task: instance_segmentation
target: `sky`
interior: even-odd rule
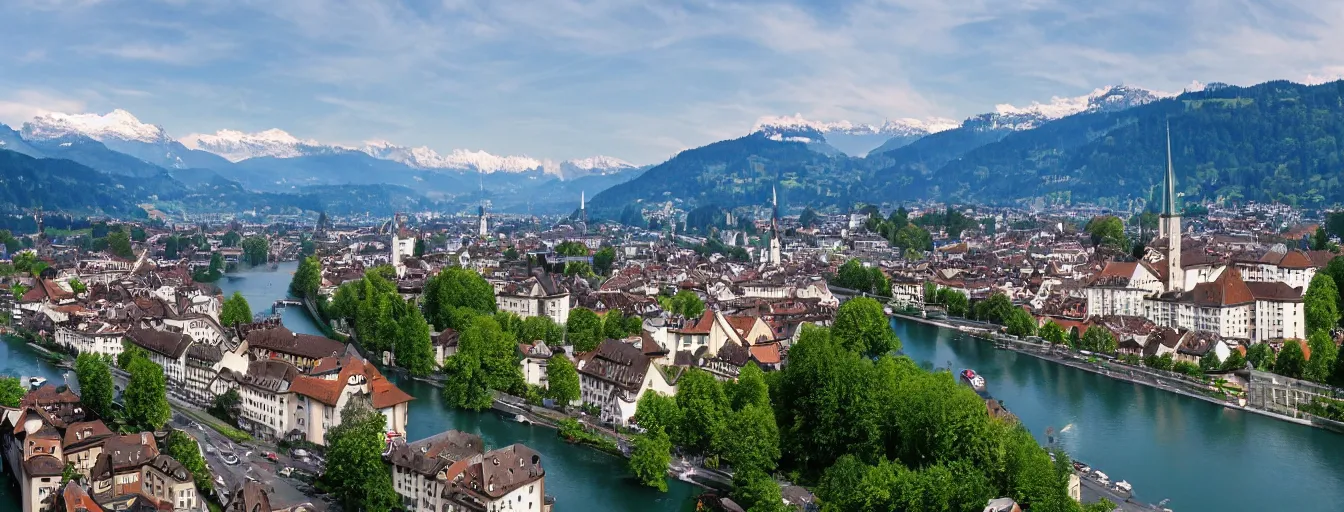
[[[681,150],[744,135],[760,116],[798,114],[813,120],[879,123],[891,118],[965,118],[1004,103],[1023,105],[1120,83],[1177,93],[1194,80],[1248,85],[1278,79],[1314,83],[1344,76],[1344,2],[1333,0],[1133,0],[1122,2],[1071,0],[816,0],[812,1],[700,0],[496,0],[492,1],[258,0],[195,2],[187,0],[5,0],[0,33],[0,121],[15,127],[40,112],[105,112],[121,107],[177,136],[228,128],[252,132],[278,127],[300,138],[352,145],[375,138],[447,152],[457,148],[556,159],[609,155],[640,164],[659,163]]]

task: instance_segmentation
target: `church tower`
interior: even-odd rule
[[[1168,292],[1179,291],[1184,291],[1184,277],[1181,265],[1181,214],[1176,205],[1176,200],[1174,169],[1172,157],[1169,122],[1166,130],[1168,163],[1164,183],[1164,196],[1163,207],[1160,218],[1159,236],[1167,238],[1167,245],[1165,259],[1169,270],[1167,276],[1166,288]]]
[[[781,244],[779,236],[778,217],[779,210],[777,196],[777,190],[772,185],[772,206],[771,235],[769,243],[768,264],[772,266],[779,266],[781,263]]]
[[[484,205],[479,206],[479,237],[483,239],[488,238],[489,233],[488,228],[488,224],[486,210]]]

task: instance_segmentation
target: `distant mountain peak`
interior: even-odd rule
[[[790,116],[763,116],[758,119],[752,129],[752,133],[762,132],[769,136],[777,134],[784,136],[786,132],[799,131],[814,131],[822,134],[833,133],[841,133],[849,135],[876,135],[897,136],[917,134],[923,135],[955,128],[959,125],[951,119],[937,118],[929,118],[925,120],[910,118],[891,119],[879,124],[854,123],[846,120],[829,122],[809,120],[798,114]]]
[[[1020,107],[1005,103],[996,105],[995,112],[973,118],[992,121],[995,125],[1015,129],[1028,129],[1036,127],[1041,123],[1085,112],[1096,112],[1117,111],[1145,104],[1175,95],[1122,84],[1097,88],[1088,94],[1074,97],[1053,97],[1047,103],[1033,102],[1029,105]],[[992,120],[985,116],[993,116]]]
[[[579,169],[590,171],[600,171],[628,169],[638,167],[633,164],[618,158],[602,155],[598,155],[592,157],[567,160],[565,163]]]
[[[180,142],[188,148],[213,153],[234,162],[265,156],[285,158],[349,151],[351,148],[335,145],[324,145],[314,140],[297,138],[285,131],[277,128],[273,128],[264,131],[249,133],[236,130],[222,129],[213,134],[192,133],[181,138]]]
[[[36,140],[48,140],[72,134],[82,135],[97,140],[117,139],[150,143],[159,143],[170,139],[164,130],[159,126],[142,122],[127,110],[115,109],[103,115],[93,113],[75,114],[52,112],[39,115],[23,124],[21,132],[25,138]]]

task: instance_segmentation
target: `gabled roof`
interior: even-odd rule
[[[1223,307],[1247,304],[1255,301],[1251,290],[1242,279],[1240,273],[1235,266],[1228,266],[1218,278],[1213,282],[1197,284],[1191,292],[1191,297],[1197,305],[1209,307]]]
[[[128,331],[126,335],[134,344],[152,352],[162,355],[171,359],[180,359],[187,349],[193,343],[192,336],[182,333],[135,327]]]
[[[65,505],[65,512],[103,512],[103,510],[76,481],[71,481],[66,485],[62,491],[63,500]]]
[[[344,352],[345,347],[344,343],[321,336],[297,333],[293,332],[281,325],[252,330],[246,333],[246,340],[251,348],[263,349],[313,359],[320,359],[324,357],[336,356]]]

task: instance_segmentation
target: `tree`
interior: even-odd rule
[[[510,333],[504,331],[492,316],[475,316],[470,324],[459,336],[459,352],[445,360],[444,371],[446,377],[443,394],[447,403],[460,408],[481,410],[492,406],[490,390],[511,391],[523,384],[521,371],[516,361],[516,338]]]
[[[1314,250],[1321,251],[1328,250],[1330,245],[1329,238],[1329,234],[1325,229],[1318,227],[1312,236],[1312,249]]]
[[[769,473],[775,469],[780,456],[779,433],[773,411],[768,405],[750,404],[738,411],[730,414],[723,428],[714,439],[714,452],[721,454],[722,459],[730,464],[734,471],[748,471],[755,470]]]
[[[164,241],[164,259],[177,259],[181,250],[181,239],[177,238],[175,234]]]
[[[496,309],[495,297],[493,287],[474,271],[457,267],[449,267],[428,280],[422,293],[425,318],[438,329],[452,328],[458,330],[465,328],[471,314],[493,314]]]
[[[519,331],[516,336],[520,342],[527,342],[541,340],[552,346],[557,346],[563,342],[563,328],[555,323],[549,316],[532,316],[523,319]]]
[[[1247,362],[1245,357],[1240,350],[1234,348],[1229,355],[1227,359],[1222,362],[1220,369],[1225,371],[1240,370],[1245,368]]]
[[[547,383],[547,395],[563,405],[568,405],[580,398],[580,380],[574,365],[564,354],[557,354],[549,358],[546,371]]]
[[[80,401],[91,411],[101,418],[111,418],[113,410],[114,390],[113,377],[106,361],[97,354],[86,352],[78,355],[76,359],[75,371],[80,391]]]
[[[807,207],[802,213],[799,218],[799,224],[806,228],[811,228],[816,226],[820,221],[820,216],[811,207]]]
[[[583,243],[575,241],[567,241],[559,243],[554,249],[554,251],[558,256],[573,257],[589,256],[589,249]]]
[[[871,280],[872,276],[858,259],[854,258],[847,261],[839,267],[833,282],[836,286],[862,292],[870,291],[871,287]]]
[[[142,227],[138,226],[131,226],[130,237],[133,241],[138,242],[145,242],[147,239],[147,233]]]
[[[870,281],[870,288],[869,292],[880,297],[891,297],[891,284],[885,273],[880,268],[875,266],[869,269],[871,274]]]
[[[1047,341],[1054,344],[1061,344],[1065,342],[1066,336],[1062,328],[1052,320],[1047,320],[1045,324],[1039,329],[1038,335]]]
[[[1304,369],[1303,378],[1320,383],[1326,383],[1330,378],[1335,366],[1338,353],[1338,347],[1326,330],[1317,330],[1308,336],[1308,347],[1310,351],[1310,357],[1307,361]]]
[[[1115,254],[1125,254],[1129,240],[1125,236],[1123,223],[1118,217],[1107,215],[1095,217],[1088,222],[1085,228],[1091,239],[1093,246],[1100,250],[1106,251]]]
[[[25,394],[24,387],[17,377],[0,377],[0,405],[12,408],[18,408],[22,398]]]
[[[581,353],[591,352],[597,348],[601,342],[605,339],[601,319],[591,310],[584,308],[574,308],[570,313],[568,318],[566,335],[568,342],[574,346],[576,352]]]
[[[123,341],[123,351],[116,356],[116,363],[117,367],[128,372],[132,363],[138,359],[148,359],[148,353],[142,348],[127,341]]]
[[[297,267],[292,279],[289,290],[290,294],[299,298],[316,299],[321,285],[322,273],[320,261],[316,256],[310,256],[303,259]]]
[[[1317,330],[1329,331],[1338,325],[1340,317],[1339,305],[1340,295],[1333,278],[1325,272],[1318,272],[1312,279],[1303,298],[1303,303],[1306,331],[1309,336]]]
[[[666,476],[671,459],[671,451],[672,445],[668,434],[660,429],[635,436],[629,463],[630,470],[642,484],[666,492],[668,488]]]
[[[672,297],[671,302],[672,309],[671,313],[680,315],[685,318],[690,319],[697,319],[703,315],[705,308],[704,303],[696,293],[690,290],[680,290]]]
[[[384,448],[385,417],[369,406],[366,400],[350,400],[341,412],[342,422],[328,431],[325,470],[321,478],[325,488],[329,490],[345,510],[360,510],[368,512],[387,512],[400,507],[401,501],[393,486],[390,473],[386,468],[381,455]]]
[[[851,350],[873,357],[900,349],[900,342],[890,327],[886,316],[880,303],[873,299],[865,297],[857,297],[841,305],[836,314],[832,334],[842,345]]]
[[[570,261],[565,264],[563,274],[567,276],[578,276],[587,278],[592,277],[595,275],[592,268],[588,263],[580,261]]]
[[[172,429],[166,439],[164,452],[182,464],[192,475],[198,491],[208,493],[214,490],[212,477],[197,441],[181,430]]]
[[[1298,340],[1285,340],[1283,347],[1276,356],[1274,364],[1274,373],[1293,378],[1302,378],[1305,370],[1306,363],[1304,354]]]
[[[237,419],[242,400],[237,388],[232,388],[225,392],[216,396],[213,401],[211,406],[208,410],[209,413],[228,422],[232,425],[237,426]]]
[[[1005,322],[1007,333],[1014,336],[1023,337],[1030,336],[1036,333],[1036,325],[1035,320],[1031,315],[1021,308],[1013,308]],[[1060,334],[1062,337],[1062,330]]]
[[[791,509],[784,505],[779,485],[767,473],[757,470],[737,471],[734,475],[734,489],[732,495],[736,503],[743,507],[746,512],[787,512]]]
[[[166,393],[166,382],[162,368],[157,364],[144,357],[134,358],[127,370],[130,374],[129,380],[123,396],[126,414],[129,422],[143,430],[160,430],[172,416]]]
[[[239,324],[251,322],[253,317],[249,304],[244,296],[239,292],[236,291],[223,303],[219,319],[220,324],[227,327]]]
[[[1266,343],[1257,343],[1249,347],[1246,358],[1248,363],[1252,365],[1255,369],[1263,371],[1269,371],[1273,366],[1275,359],[1275,355],[1271,347]]]
[[[968,313],[968,299],[966,295],[958,291],[948,288],[942,288],[938,290],[938,303],[943,304],[949,316],[965,317]]]
[[[242,240],[242,236],[234,230],[230,230],[224,234],[221,240],[221,245],[225,247],[237,247]]]
[[[984,301],[976,305],[978,320],[1001,324],[1005,324],[1007,320],[1015,308],[1010,299],[1004,294],[1000,292],[996,292]]]
[[[69,286],[70,285],[72,292],[78,295],[85,293],[87,290],[87,286],[78,279],[75,278],[68,281]]]
[[[756,405],[767,407],[771,405],[768,386],[765,380],[764,372],[755,364],[748,364],[741,369],[736,382],[729,382],[727,391],[734,410],[740,410],[750,405]]]
[[[413,307],[409,307],[399,323],[398,336],[395,347],[396,364],[406,369],[414,376],[427,376],[436,369],[435,354],[431,338],[430,328],[418,309]]]
[[[636,404],[636,411],[632,418],[635,424],[647,432],[658,430],[666,432],[673,437],[677,437],[676,430],[682,421],[682,413],[674,398],[655,391],[644,392]]]
[[[609,310],[603,317],[603,332],[606,339],[624,339],[629,333],[627,330],[627,323],[623,314],[618,310]]]
[[[1100,326],[1092,326],[1087,329],[1084,334],[1080,343],[1079,349],[1100,353],[1113,354],[1119,349],[1117,342],[1113,334],[1107,328]]]
[[[124,259],[133,259],[135,256],[128,234],[124,231],[110,231],[106,238],[108,246],[108,250],[113,254]]]
[[[604,276],[610,272],[615,261],[616,255],[614,248],[609,246],[604,247],[593,255],[593,267],[597,274]]]
[[[263,236],[250,236],[242,241],[243,255],[244,262],[252,266],[257,266],[265,264],[269,258],[269,241]]]
[[[697,453],[708,454],[713,448],[713,442],[715,437],[725,425],[726,416],[730,409],[730,405],[722,385],[710,374],[703,370],[693,368],[685,371],[678,383],[678,389],[675,397],[679,410],[683,412],[682,422],[676,430],[678,437],[678,444]]]
[[[1215,350],[1209,350],[1205,355],[1200,358],[1199,363],[1199,367],[1202,372],[1208,372],[1220,369],[1222,363]]]

